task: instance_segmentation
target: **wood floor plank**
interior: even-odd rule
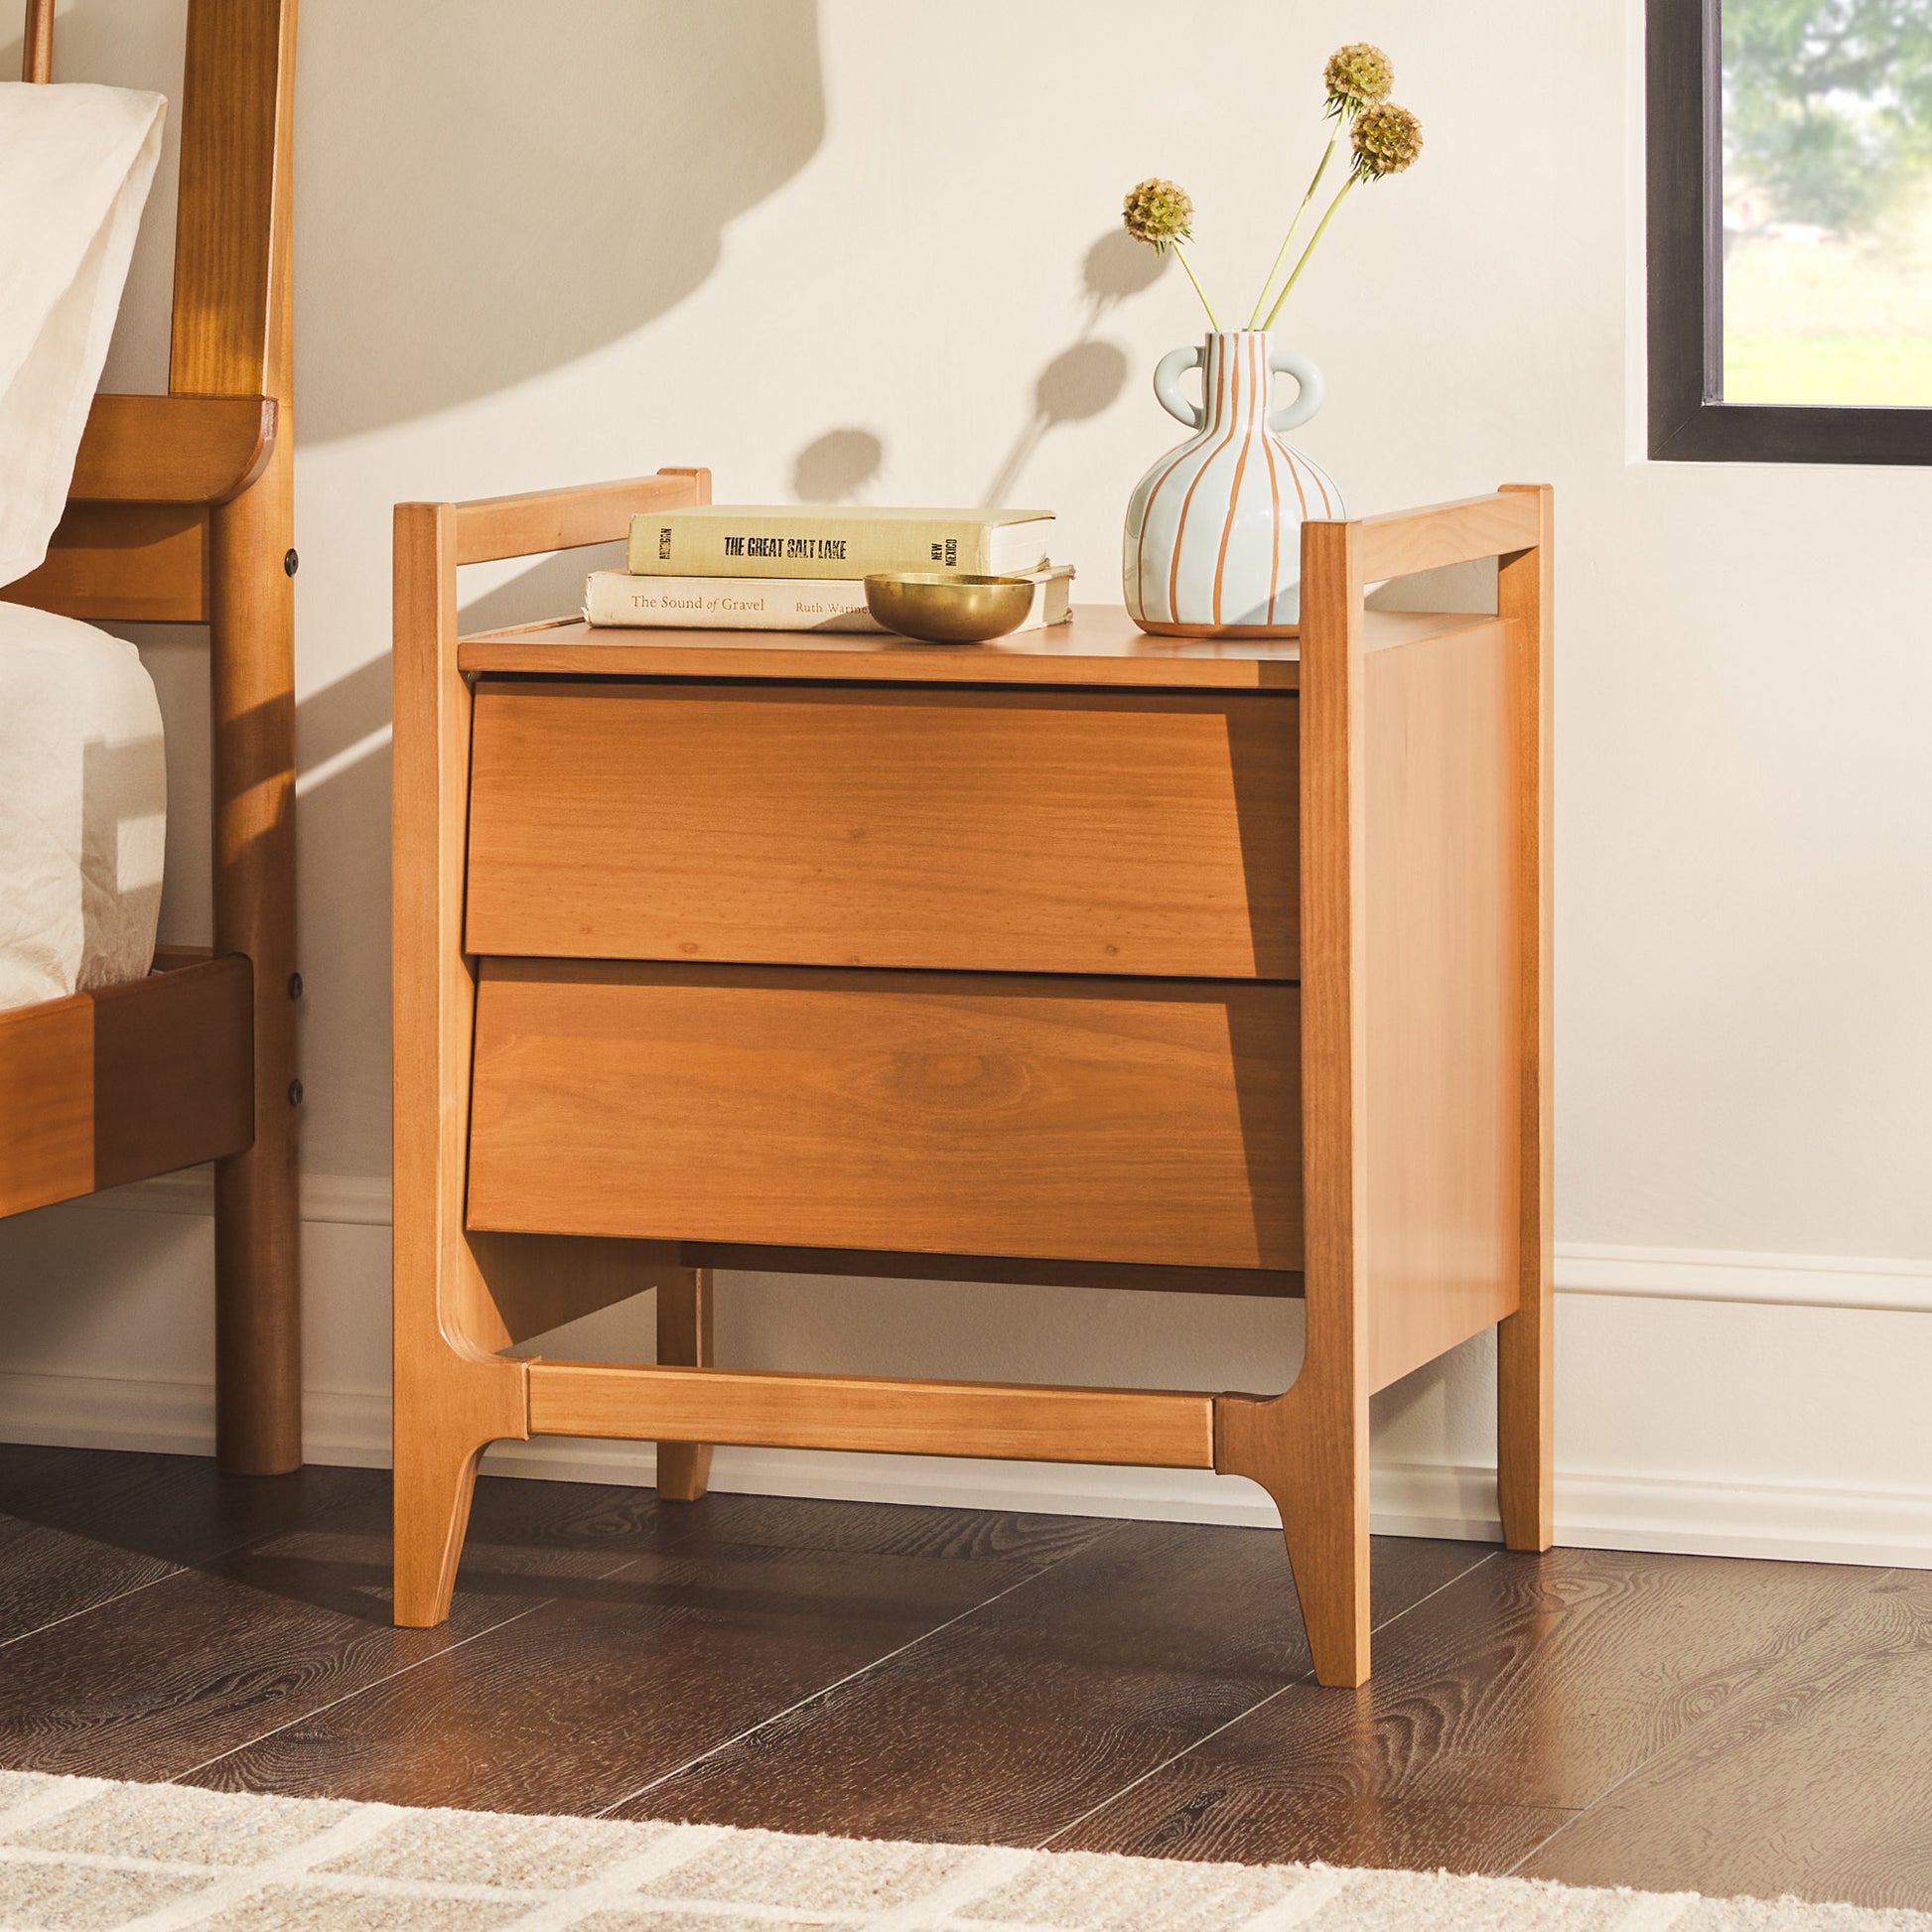
[[[201,1769],[190,1781],[216,1787],[525,1812],[593,1813],[783,1709],[868,1666],[1078,1550],[1106,1544],[1118,1526],[1086,1520],[713,1495],[700,1504],[663,1509],[653,1521],[651,1547],[609,1576],[559,1588],[549,1606]]]
[[[183,1456],[0,1445],[0,1646],[157,1582],[174,1572],[302,1521],[343,1494],[342,1472],[319,1469],[243,1483],[222,1480],[207,1459]]]
[[[1249,1862],[1353,1857],[1355,1805],[1512,1808],[1523,1817],[1491,1816],[1473,1840],[1446,1842],[1442,1862],[1500,1871],[1525,1855],[1523,1832],[1588,1804],[1671,1742],[1774,1671],[1839,1614],[1873,1574],[1819,1566],[1558,1550],[1541,1557],[1498,1553],[1377,1636],[1375,1676],[1358,1692],[1299,1684],[1054,1839],[1055,1847],[1124,1852],[1163,1850]],[[1311,1800],[1335,1807],[1336,1839],[1311,1834]]]
[[[1795,1897],[1878,1907],[1932,1908],[1932,1577],[1894,1572],[1871,1583],[1849,1609],[1760,1681],[1573,1821],[1521,1866],[1524,1874],[1583,1884],[1639,1884],[1647,1888]]]
[[[1202,1780],[1180,1804],[1162,1803],[1152,1823],[1137,1831],[1126,1824],[1142,1817],[1130,1804],[1093,1822],[1081,1821],[1048,1842],[1051,1850],[1105,1850],[1141,1856],[1231,1863],[1318,1863],[1359,1867],[1491,1873],[1508,1872],[1577,1814],[1553,1808],[1428,1800],[1405,1801],[1285,1791],[1263,1769],[1228,1763],[1219,1777]]]
[[[389,1624],[388,1478],[383,1471],[343,1471],[346,1494],[301,1526],[166,1578],[125,1602],[108,1603],[8,1646],[0,1676],[0,1764],[13,1768],[150,1780],[167,1779],[530,1610],[561,1588],[594,1580],[621,1563],[648,1536],[644,1525],[655,1506],[647,1492],[519,1482],[481,1485],[473,1561],[466,1565],[450,1624],[433,1631],[398,1631]]]
[[[1831,1567],[1566,1551],[1538,1559],[1470,1545],[1377,1542],[1375,1679],[1359,1693],[1311,1686],[1280,1539],[1255,1531],[738,1497],[659,1507],[651,1491],[516,1479],[481,1483],[455,1614],[445,1630],[397,1632],[388,1625],[388,1481],[381,1471],[311,1470],[293,1479],[220,1479],[206,1460],[0,1446],[0,1766],[457,1805],[705,1819],[793,1830],[1025,1843],[1190,1858],[1506,1870],[1587,1883],[1932,1907],[1932,1577]]]
[[[1032,1845],[1310,1669],[1303,1629],[1280,1537],[1272,1531],[1136,1523],[916,1648],[627,1801],[617,1814],[877,1837]],[[1380,1540],[1375,1549],[1377,1614],[1387,1618],[1485,1558],[1486,1546]]]

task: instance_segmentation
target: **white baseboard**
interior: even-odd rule
[[[1932,1488],[1870,1491],[1558,1469],[1557,1541],[1576,1547],[1932,1569]],[[727,1492],[1169,1521],[1276,1526],[1275,1508],[1257,1486],[1210,1472],[724,1448],[716,1453],[713,1486]],[[207,1455],[213,1448],[213,1391],[207,1385],[0,1373],[0,1440]],[[1379,1533],[1482,1541],[1498,1540],[1493,1470],[1452,1464],[1394,1463],[1374,1468],[1372,1525]],[[552,1438],[497,1446],[484,1460],[485,1471],[550,1479],[647,1485],[654,1479],[654,1449],[650,1444]],[[388,1401],[372,1394],[312,1391],[306,1396],[308,1460],[330,1465],[383,1467],[389,1461]]]
[[[1888,1311],[1932,1312],[1932,1260],[1811,1256],[1560,1242],[1555,1252],[1558,1292],[1581,1295]],[[387,1177],[305,1173],[300,1188],[304,1221],[347,1225],[388,1225],[392,1193]],[[197,1168],[88,1197],[84,1205],[115,1210],[195,1214],[211,1212],[211,1171]]]

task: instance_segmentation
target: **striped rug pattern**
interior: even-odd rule
[[[7,1932],[755,1932],[807,1927],[873,1932],[1932,1932],[1932,1916],[1910,1911],[1582,1889],[1510,1879],[1311,1866],[1247,1866],[996,1847],[881,1843],[686,1825],[429,1810],[0,1772],[0,1925]]]

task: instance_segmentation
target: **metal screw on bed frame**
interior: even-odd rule
[[[288,1091],[290,1105],[297,1108],[303,1103],[304,1091],[302,1082],[298,1079],[291,1081]]]
[[[288,995],[292,1001],[300,999],[303,995],[304,987],[302,977],[299,972],[291,974],[288,983]]]
[[[299,557],[297,552],[292,546],[285,554],[283,565],[286,574],[292,578],[299,568]]]

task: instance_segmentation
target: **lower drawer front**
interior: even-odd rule
[[[1301,1268],[1298,989],[1255,984],[485,960],[478,992],[468,1220],[473,1228],[1193,1266]]]

